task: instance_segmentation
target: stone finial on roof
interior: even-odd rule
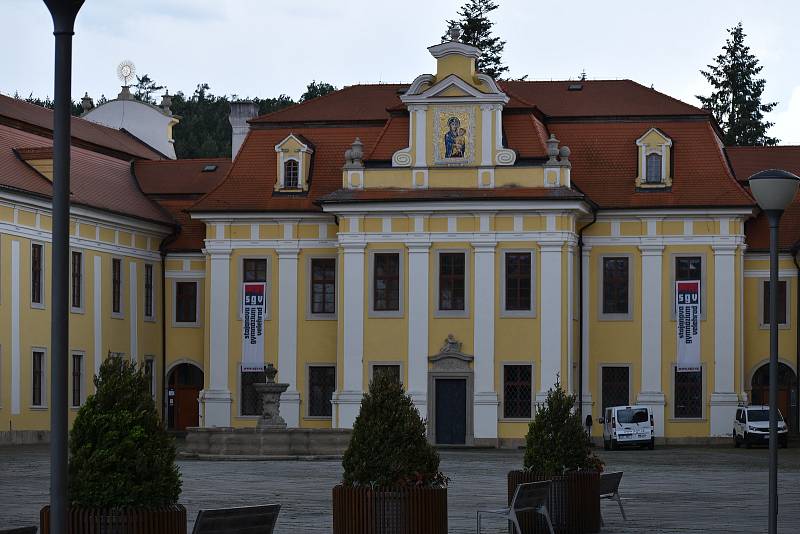
[[[570,154],[571,156],[571,150],[568,146],[564,145],[559,149],[559,155],[560,163],[565,166],[571,166],[569,159]]]
[[[459,41],[461,34],[461,29],[458,23],[454,22],[449,26],[448,35],[453,42]]]
[[[559,154],[559,147],[558,149],[559,140],[551,132],[550,138],[546,141],[547,149],[547,154],[549,158],[547,162],[549,164],[557,164],[558,162],[556,158]]]
[[[121,90],[117,97],[118,100],[133,100],[134,98],[131,92],[130,91],[130,87],[126,85],[125,85],[123,86],[122,86]]]
[[[167,89],[164,94],[161,101],[160,106],[165,113],[166,114],[171,115],[171,109],[170,109],[172,102],[172,98],[169,94]]]
[[[350,148],[345,151],[346,168],[364,168],[363,159],[363,144],[357,136]]]
[[[84,113],[85,113],[94,108],[94,104],[92,98],[88,96],[88,92],[85,92],[84,98],[83,96],[81,100],[81,105]]]

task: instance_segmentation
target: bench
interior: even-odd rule
[[[553,528],[549,513],[546,505],[548,500],[552,483],[551,481],[543,481],[519,484],[516,489],[509,507],[496,510],[483,510],[477,512],[477,533],[480,534],[481,530],[481,518],[482,514],[490,514],[499,515],[513,524],[517,533],[522,534],[522,530],[519,524],[517,513],[532,510],[544,517],[550,534],[554,534]]]
[[[613,500],[617,502],[624,520],[628,520],[626,516],[619,493],[619,486],[624,472],[601,473],[599,487],[600,499],[606,499]],[[602,517],[602,510],[601,512],[601,525],[605,526]]]
[[[28,527],[22,527],[6,529],[0,529],[0,534],[36,534],[38,530],[38,526],[32,526]]]
[[[221,509],[199,510],[192,534],[272,534],[280,508],[279,504],[264,505]]]

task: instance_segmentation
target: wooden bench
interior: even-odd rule
[[[627,520],[626,516],[619,493],[619,486],[624,472],[620,472],[602,473],[601,472],[599,488],[600,499],[606,499],[613,500],[617,502],[624,520]],[[601,524],[604,525],[601,512]]]
[[[272,534],[281,506],[277,504],[232,508],[203,510],[199,511],[192,533],[197,534]]]
[[[519,484],[516,489],[509,507],[503,509],[493,510],[482,510],[477,512],[477,533],[481,534],[481,514],[490,514],[499,515],[514,525],[514,532],[522,534],[522,530],[516,513],[533,510],[544,517],[550,534],[555,534],[547,507],[552,481],[543,481]]]

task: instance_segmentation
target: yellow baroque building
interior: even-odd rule
[[[356,85],[262,117],[247,102],[232,105],[233,159],[167,161],[159,154],[76,139],[72,160],[84,154],[98,168],[73,167],[74,193],[72,240],[80,261],[80,304],[71,315],[73,405],[91,392],[91,372],[110,351],[149,364],[155,395],[170,428],[255,426],[259,408],[253,383],[264,380],[263,365],[276,365],[279,381],[290,385],[281,400],[281,414],[291,428],[350,428],[358,413],[361,398],[375,372],[390,373],[402,382],[428,423],[430,439],[437,444],[512,445],[522,440],[537,404],[556,383],[577,396],[582,418],[598,419],[607,405],[644,404],[653,408],[657,440],[705,440],[730,436],[736,406],[741,402],[764,402],[769,348],[765,299],[768,268],[766,225],[745,185],[751,173],[774,166],[800,172],[800,148],[724,148],[716,122],[704,111],[628,80],[559,82],[496,81],[474,69],[480,50],[454,41],[429,47],[437,73],[420,75],[410,84]],[[47,430],[48,262],[49,221],[47,136],[0,106],[0,281],[0,418],[10,432]],[[782,222],[780,308],[781,410],[797,429],[798,226],[800,207],[793,205]],[[699,282],[699,322],[691,371],[679,359],[676,282]],[[266,297],[255,369],[246,346],[243,296],[245,284],[264,284]]]

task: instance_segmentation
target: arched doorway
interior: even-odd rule
[[[796,373],[785,363],[779,362],[778,373],[778,401],[777,405],[791,429],[795,431],[798,404],[796,394]],[[751,383],[751,404],[764,405],[769,404],[769,364],[764,364],[755,371]]]
[[[168,373],[168,428],[176,430],[184,430],[188,427],[195,427],[199,425],[199,412],[198,399],[199,393],[203,386],[204,378],[202,370],[192,363],[182,363],[173,367]]]

